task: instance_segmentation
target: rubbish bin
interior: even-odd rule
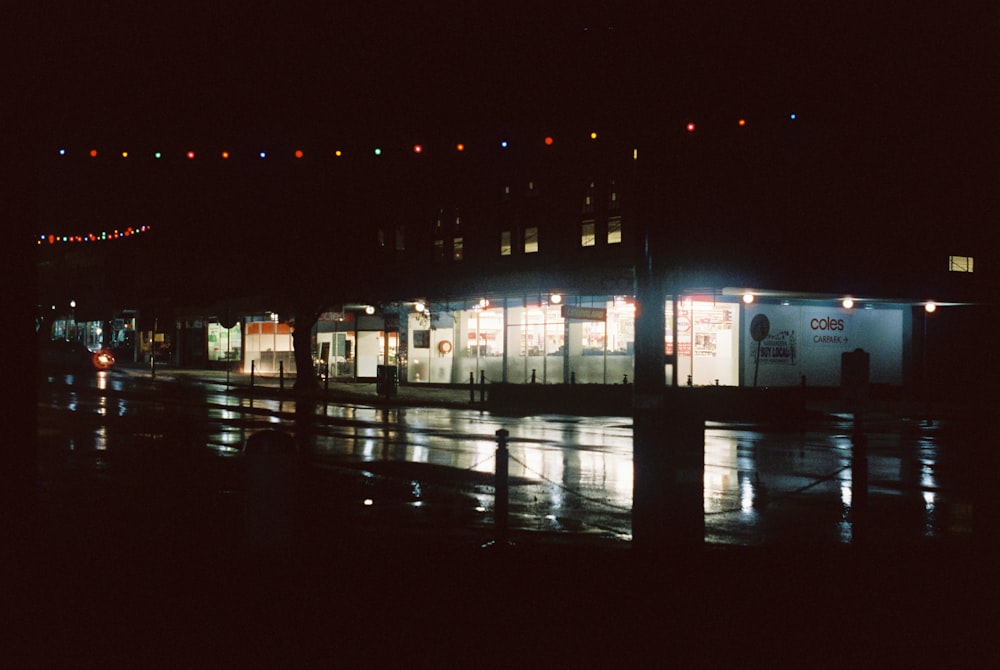
[[[398,381],[397,366],[393,365],[377,365],[376,390],[378,395],[391,396],[395,396],[397,391]]]

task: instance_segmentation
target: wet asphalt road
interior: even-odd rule
[[[870,544],[854,543],[850,423],[844,419],[794,433],[710,424],[705,430],[705,547],[645,555],[628,550],[632,447],[627,419],[534,416],[514,421],[473,411],[294,402],[226,393],[224,386],[162,381],[113,373],[83,380],[41,379],[38,388],[39,551],[6,593],[15,667],[721,667],[725,666],[830,667],[905,664],[911,667],[977,667],[996,659],[995,557],[977,541],[983,501],[981,433],[894,420],[869,426]],[[292,432],[304,456],[293,466],[279,457],[266,465],[297,487],[295,505],[284,507],[283,488],[263,486],[240,448],[249,436],[274,427]],[[500,427],[511,431],[511,545],[492,545],[494,433]],[[273,515],[251,518],[254,497],[272,502]],[[306,541],[263,545],[290,527]]]
[[[159,380],[115,372],[79,377],[44,377],[39,389],[39,452],[43,485],[52,493],[73,473],[80,479],[132,477],[143,468],[183,480],[184,468],[205,476],[219,475],[214,496],[239,495],[243,487],[234,479],[247,437],[263,430],[282,430],[294,436],[307,467],[316,474],[311,501],[323,507],[324,478],[363,477],[358,500],[344,501],[330,490],[337,505],[350,504],[359,517],[376,521],[395,516],[426,526],[445,516],[451,525],[488,532],[493,523],[496,432],[509,431],[510,530],[597,537],[626,542],[631,539],[632,439],[630,419],[617,417],[531,416],[513,419],[474,410],[425,407],[391,408],[246,395],[222,384]],[[789,432],[710,423],[706,425],[704,484],[705,541],[714,544],[756,546],[777,543],[855,543],[856,482],[851,417],[833,417],[830,421]],[[981,446],[949,432],[947,425],[889,419],[866,423],[869,541],[891,545],[926,540],[967,540],[974,534],[974,510],[981,489]],[[168,478],[159,478],[166,497],[170,497]],[[322,510],[316,509],[314,523],[322,524]]]

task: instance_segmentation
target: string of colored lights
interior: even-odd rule
[[[37,245],[47,244],[101,242],[128,238],[148,231],[152,226],[144,225],[137,228],[130,227],[122,231],[116,230],[70,235],[49,233],[38,235]],[[78,152],[61,145],[55,152],[60,157],[80,155],[94,159],[108,155],[118,156],[122,159],[133,159],[140,155],[128,150],[107,151],[93,147]],[[148,151],[144,155],[158,161],[171,156],[181,156],[189,162],[206,155],[191,148],[171,153],[160,150]],[[401,149],[397,153],[411,152],[416,155],[421,155],[428,149],[427,145],[416,143]],[[227,148],[213,152],[220,160],[227,161],[240,153]],[[325,156],[339,159],[351,153],[348,149],[342,147],[326,151]],[[701,129],[693,120],[685,120],[681,126],[684,134],[692,134]],[[514,144],[510,138],[501,138],[491,145],[504,151],[512,148]],[[272,157],[272,153],[266,150],[246,151],[246,155],[262,159]],[[384,145],[375,145],[370,148],[370,155],[380,157],[388,153]],[[463,154],[469,145],[463,142],[456,142],[447,150]],[[546,147],[551,147],[557,143],[553,135],[544,135],[540,142]],[[294,159],[303,159],[307,153],[302,149],[297,148],[289,153]],[[732,123],[739,128],[745,128],[750,124],[746,118],[739,117]],[[600,137],[597,131],[591,131],[585,134],[584,139],[595,142]],[[798,118],[798,113],[790,113],[783,118],[794,123]],[[634,159],[638,159],[638,148],[633,148],[630,155]],[[358,153],[366,153],[365,149]]]
[[[151,229],[151,225],[143,225],[138,227],[129,227],[121,231],[117,230],[97,232],[91,232],[84,234],[71,235],[47,234],[40,234],[37,239],[37,245],[41,245],[47,243],[51,245],[66,243],[70,244],[77,243],[104,242],[114,240],[118,240],[135,236],[147,232]]]
[[[145,153],[158,161],[171,155],[181,155],[188,160],[193,160],[204,155],[202,152],[191,149],[186,149],[173,154],[160,150]],[[701,129],[693,120],[685,120],[681,126],[685,133],[692,134]],[[424,153],[428,147],[420,142],[401,150],[419,155]],[[229,148],[211,152],[222,160],[228,160],[237,154]],[[263,149],[247,152],[247,154],[263,160],[273,156],[272,152]],[[105,157],[105,151],[93,147],[81,152],[91,158]],[[341,158],[349,153],[347,149],[341,147],[327,151],[324,155]],[[503,150],[513,148],[513,143],[510,138],[500,138],[494,145]],[[387,151],[386,147],[377,144],[370,147],[370,153],[376,157],[386,155]],[[448,150],[460,153],[465,152],[469,145],[463,142],[456,142],[450,146]],[[123,159],[133,158],[137,155],[127,150],[108,152],[112,156],[116,155]],[[733,125],[743,129],[750,125],[746,118],[741,117],[733,121]],[[59,156],[66,157],[78,153],[60,146],[56,151]],[[307,154],[302,148],[296,148],[289,155],[300,160]],[[542,139],[544,146],[551,147],[556,143],[553,135],[545,135]],[[799,116],[795,113],[790,113],[784,119],[795,122]],[[591,140],[597,140],[599,136],[595,130],[586,135]],[[638,152],[634,149],[633,154]]]

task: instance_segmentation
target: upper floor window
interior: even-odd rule
[[[584,196],[582,212],[585,214],[592,214],[595,210],[595,181],[590,181]]]
[[[970,273],[974,271],[974,259],[970,256],[949,256],[949,271],[956,272],[968,272]]]
[[[592,220],[586,220],[581,223],[581,246],[586,247],[596,246],[595,222]]]
[[[500,235],[500,256],[510,256],[512,250],[511,239],[511,235],[510,231],[502,231]]]
[[[619,209],[618,189],[616,182],[612,180],[610,185],[608,201],[608,209],[614,211]]]
[[[622,220],[620,216],[614,216],[608,218],[608,227],[607,244],[618,244],[622,242]]]
[[[432,259],[436,264],[444,260],[444,242],[441,238],[434,241],[433,246],[433,254]]]
[[[535,253],[539,252],[539,236],[537,227],[526,227],[524,234],[524,254]]]

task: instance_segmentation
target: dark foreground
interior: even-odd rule
[[[736,662],[739,667],[870,667],[874,664],[904,663],[909,667],[995,667],[996,601],[983,564],[965,551],[929,550],[872,553],[829,549],[705,550],[641,557],[629,552],[550,546],[517,547],[505,552],[422,539],[400,545],[393,542],[343,546],[339,552],[269,556],[159,553],[155,556],[49,554],[24,569],[24,576],[4,599],[15,649],[4,657],[17,660],[11,667],[614,667],[719,667]]]
[[[61,504],[56,493],[43,491],[35,537],[12,554],[11,583],[4,596],[7,667],[284,667],[723,667],[866,667],[887,663],[919,667],[991,667],[997,659],[996,567],[988,546],[972,540],[890,547],[812,546],[656,548],[641,552],[632,545],[598,538],[511,534],[512,543],[490,544],[493,528],[455,530],[456,523],[410,523],[405,515],[367,516],[328,507],[322,519],[298,518],[287,536],[273,518],[248,522],[246,499],[221,494],[188,507],[171,508],[154,488],[125,494],[108,489],[78,490]],[[344,490],[344,501],[361,492]]]

